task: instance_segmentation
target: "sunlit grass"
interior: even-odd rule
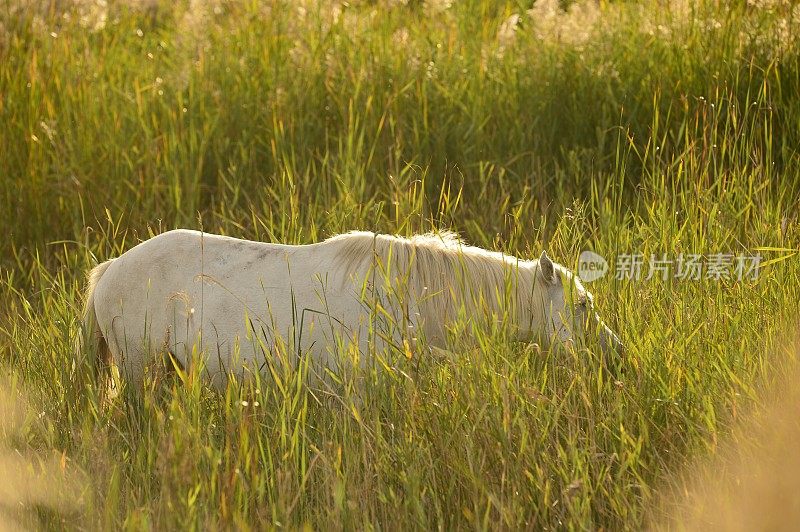
[[[271,3],[213,2],[7,5],[0,7],[0,222],[0,350],[6,368],[34,391],[43,415],[31,446],[59,450],[86,473],[93,495],[79,511],[58,516],[40,508],[43,525],[107,529],[242,527],[387,528],[638,528],[675,475],[698,456],[711,455],[766,376],[783,367],[772,353],[800,311],[798,204],[800,200],[798,9],[782,1],[734,7],[685,3],[575,3],[565,12],[552,1],[529,4],[486,2]],[[591,355],[515,344],[500,330],[477,331],[475,344],[452,339],[452,356],[397,356],[368,372],[351,371],[328,388],[309,388],[304,377],[315,368],[276,371],[219,395],[192,374],[177,380],[155,368],[144,393],[126,389],[111,402],[72,365],[85,272],[98,261],[118,255],[149,235],[180,226],[275,242],[308,243],[354,228],[408,234],[441,227],[455,230],[474,244],[535,259],[544,248],[557,261],[572,265],[585,248],[611,259],[618,254],[761,253],[767,263],[757,280],[615,280],[611,275],[591,284],[600,312],[629,348],[616,374]]]

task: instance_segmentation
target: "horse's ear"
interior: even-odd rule
[[[546,283],[551,284],[555,284],[556,280],[556,274],[554,265],[550,258],[547,255],[545,251],[543,251],[539,259],[539,272],[542,277]]]

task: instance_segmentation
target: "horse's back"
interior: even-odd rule
[[[117,358],[125,358],[123,365],[134,378],[154,350],[167,349],[185,365],[197,346],[210,355],[208,362],[211,370],[227,371],[236,356],[244,363],[260,361],[281,335],[290,346],[301,329],[305,328],[306,344],[329,342],[324,336],[331,328],[331,320],[341,324],[359,311],[357,298],[329,245],[293,246],[255,242],[187,230],[175,230],[154,237],[127,251],[112,263],[98,282],[95,291],[95,305],[101,329],[110,337],[109,345]]]

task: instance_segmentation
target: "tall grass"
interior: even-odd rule
[[[800,172],[799,9],[790,3],[575,3],[468,0],[451,2],[95,2],[7,2],[0,7],[0,222],[7,235],[0,243],[0,348],[6,368],[25,382],[45,420],[27,446],[60,448],[88,477],[92,496],[74,513],[39,512],[43,525],[97,528],[273,527],[356,528],[637,528],[676,472],[699,455],[710,454],[776,363],[768,354],[798,314],[800,271],[797,266]],[[454,358],[401,358],[384,370],[357,376],[369,394],[361,400],[348,376],[334,394],[318,394],[304,385],[303,370],[265,375],[264,381],[216,394],[190,376],[182,380],[153,375],[144,394],[130,391],[105,406],[96,387],[83,385],[73,361],[84,272],[97,261],[117,255],[147,236],[179,225],[273,242],[306,243],[353,227],[408,234],[438,227],[453,228],[475,244],[532,258],[543,250],[571,265],[583,248],[603,254],[762,253],[765,264],[757,280],[617,280],[609,275],[591,285],[601,312],[629,347],[620,374],[612,376],[589,352],[567,353],[514,344],[499,331],[479,331],[476,345],[453,344]]]

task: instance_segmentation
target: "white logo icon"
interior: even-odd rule
[[[608,271],[608,263],[603,257],[596,253],[586,250],[581,253],[579,257],[578,268],[578,277],[584,282],[591,282],[604,276]]]

